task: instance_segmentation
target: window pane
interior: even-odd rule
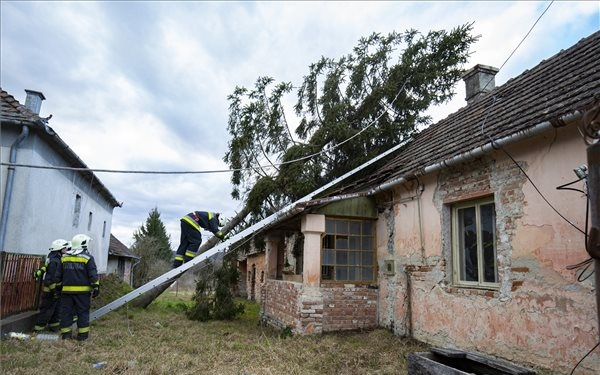
[[[362,280],[365,281],[372,281],[373,279],[373,267],[363,267],[362,270]]]
[[[371,236],[364,236],[362,239],[362,249],[365,250],[373,250],[374,248],[373,241],[373,237]]]
[[[348,234],[348,221],[343,220],[339,220],[337,221],[336,222],[336,233],[339,234]]]
[[[482,247],[483,258],[484,280],[486,282],[498,282],[496,260],[497,258],[495,246],[495,212],[493,203],[480,206],[481,229]]]
[[[350,236],[349,239],[349,249],[358,250],[360,249],[360,237],[354,236]]]
[[[356,221],[352,221],[348,224],[350,224],[350,234],[356,235],[360,235],[361,233],[361,222]]]
[[[373,254],[375,253],[371,252],[363,251],[362,253],[361,251],[362,257],[362,265],[364,265],[369,266],[374,265],[374,258]]]
[[[360,265],[360,252],[354,251],[349,251],[348,254],[348,264],[351,265]]]
[[[348,267],[348,280],[353,281],[360,281],[360,269],[357,267]]]
[[[326,230],[325,228],[326,233],[332,234],[335,233],[335,220],[331,219],[326,219]]]
[[[362,222],[362,234],[365,235],[373,235],[373,221],[366,221]]]
[[[333,276],[334,268],[333,266],[322,266],[322,272],[321,276],[322,280],[333,280]]]
[[[339,234],[336,238],[335,248],[339,250],[340,249],[344,250],[347,249],[348,249],[348,236],[339,236]]]
[[[335,272],[336,270],[336,280],[341,281],[348,280],[348,267],[341,267],[337,266]]]
[[[336,265],[347,265],[348,263],[348,252],[346,251],[336,251]]]
[[[335,244],[334,239],[335,241],[335,236],[331,235],[328,234],[323,237],[323,242],[322,240],[323,246],[322,244],[323,248],[330,249],[335,249]]]
[[[466,208],[457,210],[458,216],[459,253],[460,267],[460,276],[461,280],[470,281],[478,281],[478,269],[476,225],[475,206]]]
[[[333,265],[334,263],[335,252],[332,250],[325,250],[324,248],[323,253],[322,264],[325,265]]]

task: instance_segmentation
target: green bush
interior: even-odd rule
[[[192,320],[207,321],[212,319],[217,320],[232,320],[244,312],[244,305],[240,303],[235,302],[232,289],[236,286],[240,276],[239,272],[235,266],[228,262],[224,262],[221,267],[215,269],[214,265],[210,263],[204,268],[196,285],[195,295],[192,297],[193,305],[186,312],[187,317]]]
[[[124,282],[115,274],[110,273],[101,278],[100,285],[100,292],[99,296],[93,299],[91,305],[91,310],[95,310],[106,305],[111,302],[132,291],[132,288],[128,284]]]

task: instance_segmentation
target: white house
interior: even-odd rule
[[[47,255],[50,242],[58,238],[71,239],[75,234],[84,233],[92,238],[91,253],[95,257],[99,273],[106,273],[113,209],[121,205],[100,180],[48,124],[51,116],[44,118],[40,117],[41,102],[46,98],[41,92],[26,90],[27,95],[24,106],[7,92],[0,88],[0,159],[1,163],[0,204],[1,211],[0,230],[0,251],[12,253]]]

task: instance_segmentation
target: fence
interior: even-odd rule
[[[43,256],[0,252],[0,318],[4,318],[18,313],[35,310],[38,308],[40,293],[40,282],[35,280],[32,275],[34,270],[38,269],[42,264],[43,260]]]

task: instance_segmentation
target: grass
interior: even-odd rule
[[[267,375],[272,374],[406,374],[408,353],[428,350],[424,344],[394,336],[390,331],[382,329],[311,336],[289,336],[283,331],[258,324],[259,305],[245,300],[245,313],[237,320],[200,322],[187,319],[184,310],[190,303],[191,293],[166,291],[146,309],[136,309],[125,306],[91,323],[90,340],[85,342],[69,341],[31,341],[3,340],[0,344],[0,375],[52,374],[121,374],[174,375],[197,374]],[[103,361],[107,363],[101,368],[93,369],[92,364]]]

